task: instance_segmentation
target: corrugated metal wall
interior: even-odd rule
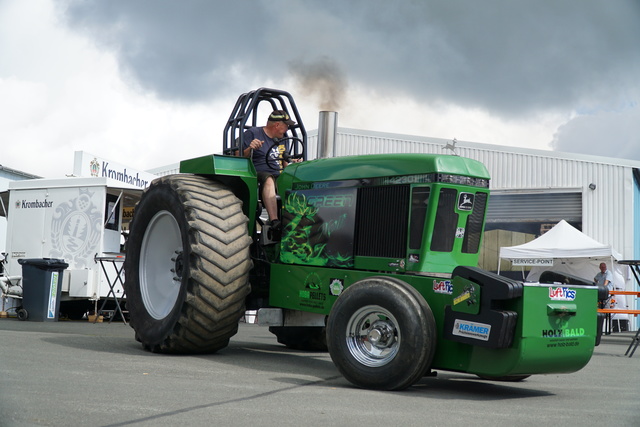
[[[640,257],[640,253],[635,252],[634,195],[638,191],[632,175],[633,168],[640,168],[640,162],[574,154],[500,146],[467,142],[456,142],[456,154],[478,160],[485,164],[492,176],[491,189],[497,193],[513,190],[556,193],[569,191],[582,193],[583,232],[600,242],[611,245],[629,259]],[[342,128],[338,128],[336,155],[341,156],[364,154],[409,152],[443,154],[451,154],[444,146],[452,141],[443,139],[390,134]],[[312,131],[309,135],[309,159],[316,156],[317,133]],[[589,188],[589,184],[595,184],[595,191]]]
[[[547,223],[556,223],[563,219],[569,222],[582,222],[582,194],[578,192],[557,192],[551,193],[547,191],[541,192],[503,192],[493,191],[487,214],[488,222],[518,222],[534,220]]]

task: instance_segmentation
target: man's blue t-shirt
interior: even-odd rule
[[[255,169],[259,172],[267,172],[273,175],[278,175],[281,167],[280,162],[276,159],[281,156],[280,145],[267,135],[262,127],[253,127],[244,132],[243,150],[248,147],[253,139],[257,139],[263,141],[263,145],[258,149],[254,149],[253,152],[252,158]],[[268,152],[269,164],[267,164],[267,154]]]
[[[608,270],[607,269],[604,273],[600,272],[596,274],[595,279],[597,285],[604,285],[605,280],[609,281],[607,287],[610,291],[614,289],[612,273]]]

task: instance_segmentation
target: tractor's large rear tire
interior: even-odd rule
[[[202,177],[182,174],[166,176],[153,181],[136,207],[129,238],[125,263],[125,288],[131,326],[135,329],[136,339],[152,352],[171,353],[211,353],[227,346],[230,338],[237,332],[239,319],[244,314],[245,298],[250,290],[248,279],[251,262],[249,248],[252,239],[248,236],[247,219],[242,210],[242,203],[224,184]]]
[[[418,291],[403,281],[388,277],[371,277],[355,283],[347,288],[334,303],[328,319],[327,328],[327,342],[330,355],[334,363],[347,380],[362,388],[389,390],[400,390],[408,387],[423,377],[431,365],[437,340],[434,316],[428,304]]]

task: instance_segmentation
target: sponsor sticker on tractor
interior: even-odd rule
[[[445,294],[450,295],[453,293],[453,286],[450,280],[444,280],[440,281],[434,280],[433,283],[433,289],[435,293]]]
[[[335,296],[339,296],[342,292],[344,289],[344,281],[341,279],[336,278],[332,278],[331,280],[330,278],[330,283],[329,287],[331,295]]]
[[[459,336],[486,341],[490,340],[489,339],[491,329],[491,325],[487,324],[467,321],[456,319],[454,323],[452,334]]]
[[[576,296],[576,291],[571,289],[567,287],[559,287],[555,288],[550,286],[549,291],[549,296],[551,300],[564,301],[574,301]]]

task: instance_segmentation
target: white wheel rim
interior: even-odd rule
[[[140,252],[139,277],[141,295],[146,309],[150,316],[159,320],[165,318],[173,309],[177,301],[181,286],[182,260],[183,249],[180,228],[175,218],[167,211],[160,211],[151,219],[144,235]]]

